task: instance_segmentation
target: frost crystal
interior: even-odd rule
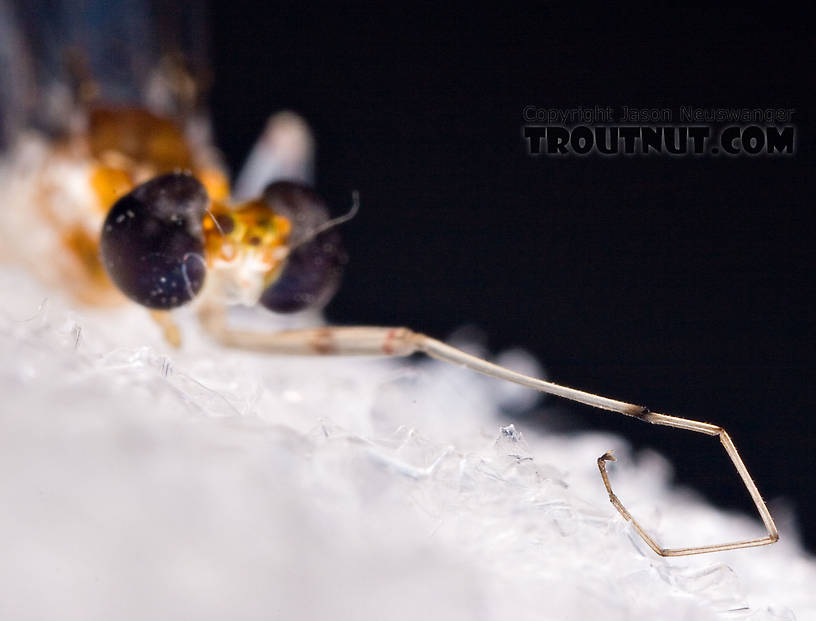
[[[523,422],[510,423],[498,413],[509,397],[493,380],[431,361],[284,358],[220,349],[198,333],[194,323],[185,324],[186,348],[173,352],[161,342],[158,330],[138,307],[77,314],[20,273],[0,269],[3,404],[0,410],[0,585],[0,618],[121,619],[514,619],[696,619],[775,619],[814,618],[816,564],[802,552],[789,528],[774,546],[668,560],[654,555],[610,506],[593,462],[612,447],[621,458],[615,485],[650,530],[668,543],[679,532],[715,539],[755,536],[762,528],[752,518],[721,512],[669,486],[669,467],[657,456],[633,457],[621,439],[601,434],[555,435]]]

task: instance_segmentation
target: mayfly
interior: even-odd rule
[[[766,537],[698,547],[663,548],[639,525],[612,490],[606,464],[615,458],[608,451],[596,461],[611,503],[655,552],[663,556],[689,555],[765,545],[778,541],[778,532],[768,509],[727,432],[717,425],[654,412],[645,407],[604,397],[514,372],[405,327],[318,327],[267,333],[235,329],[230,324],[226,308],[232,305],[259,305],[277,314],[324,307],[338,287],[346,258],[337,228],[356,213],[357,198],[348,214],[331,220],[327,206],[311,186],[312,138],[306,122],[290,112],[273,116],[232,189],[209,138],[199,88],[189,64],[190,50],[182,54],[177,40],[152,59],[129,50],[132,57],[143,60],[123,73],[138,86],[122,86],[122,75],[112,76],[110,62],[102,68],[88,61],[81,48],[58,48],[59,56],[70,68],[61,89],[48,91],[38,102],[53,116],[38,124],[48,128],[49,140],[42,140],[43,132],[19,136],[6,159],[10,191],[24,214],[36,213],[49,226],[43,232],[59,250],[60,260],[37,259],[59,281],[72,283],[72,292],[80,301],[103,305],[125,297],[149,310],[170,343],[179,347],[182,337],[170,311],[193,302],[205,331],[225,346],[289,355],[324,355],[408,356],[418,352],[492,377],[650,423],[717,437],[750,495],[767,531]],[[3,101],[5,121],[27,107],[10,97]],[[6,40],[2,52],[10,56],[27,42]],[[133,98],[133,90],[147,92],[147,97]],[[1,5],[6,23],[11,11]],[[119,43],[130,47],[138,37]],[[107,57],[97,49],[91,58]],[[62,110],[55,124],[53,109]],[[11,123],[3,122],[7,139]]]

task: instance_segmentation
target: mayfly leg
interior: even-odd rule
[[[615,460],[609,451],[596,461],[611,503],[627,521],[631,522],[636,531],[652,550],[663,557],[699,554],[772,544],[779,539],[778,532],[768,508],[729,435],[718,425],[656,413],[645,407],[579,390],[522,374],[469,354],[438,340],[405,328],[369,327],[324,327],[311,329],[264,333],[236,330],[228,327],[223,310],[213,306],[203,305],[199,314],[205,329],[224,345],[285,355],[338,355],[405,356],[420,352],[444,362],[463,367],[496,378],[604,410],[618,413],[649,423],[718,437],[752,499],[767,531],[766,537],[720,544],[680,548],[662,548],[632,516],[613,492],[606,469],[606,462]]]

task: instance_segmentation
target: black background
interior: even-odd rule
[[[233,170],[238,168],[269,113],[285,107],[301,112],[313,126],[318,140],[318,186],[339,214],[347,209],[352,188],[362,193],[362,213],[343,229],[351,260],[343,288],[327,310],[333,322],[409,326],[442,338],[466,323],[481,327],[493,351],[519,344],[538,356],[554,380],[678,415],[719,423],[729,430],[785,532],[787,508],[796,510],[808,547],[816,547],[812,404],[813,267],[812,39],[803,16],[747,12],[743,9],[657,10],[555,6],[505,10],[498,14],[345,11],[218,2],[212,7],[213,111],[217,137]],[[523,106],[564,107],[596,105],[678,108],[682,105],[796,109],[797,155],[790,157],[529,157],[521,134]],[[724,507],[748,507],[744,491],[714,445],[693,433],[669,432],[579,406],[567,406],[569,429],[609,429],[672,456],[682,480]]]

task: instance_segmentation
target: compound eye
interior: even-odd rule
[[[295,248],[289,255],[278,279],[263,291],[260,302],[264,307],[274,312],[285,313],[297,312],[308,307],[321,308],[327,303],[339,287],[343,267],[347,260],[337,231],[329,230]]]
[[[108,274],[117,287],[132,300],[151,309],[168,309],[183,305],[195,297],[203,286],[206,271],[203,255],[203,240],[202,223],[209,201],[207,194],[202,184],[189,173],[172,173],[157,177],[137,187],[117,201],[109,211],[103,226],[100,246],[103,263]]]
[[[259,302],[269,310],[281,313],[293,313],[309,307],[320,308],[328,302],[339,286],[343,267],[347,259],[337,232],[331,229],[315,235],[316,231],[329,220],[329,212],[320,196],[310,186],[290,181],[281,181],[270,184],[264,191],[263,200],[273,211],[286,217],[292,223],[292,231],[289,240],[291,251],[279,276],[262,294]]]
[[[276,213],[282,215],[290,221],[292,228],[289,243],[291,247],[295,247],[310,237],[315,230],[329,220],[329,211],[321,197],[310,187],[300,183],[288,181],[278,181],[267,186],[263,194],[263,202]]]

